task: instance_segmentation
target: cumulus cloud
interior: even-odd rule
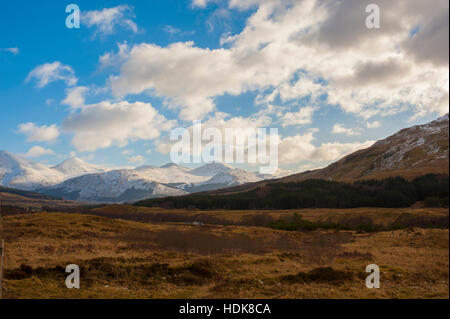
[[[279,144],[279,162],[282,164],[287,164],[296,163],[304,161],[319,162],[319,163],[335,161],[355,151],[369,147],[373,145],[374,141],[370,141],[350,143],[341,143],[337,142],[331,143],[323,143],[317,146],[313,143],[314,139],[314,132],[309,132],[305,134],[293,136],[280,139]]]
[[[316,108],[308,106],[300,108],[298,112],[286,112],[281,119],[281,125],[284,127],[292,125],[299,125],[308,124],[312,122],[312,118],[313,114],[316,109]]]
[[[224,94],[238,95],[248,91],[270,92],[261,102],[271,103],[270,99],[279,96],[283,101],[293,100],[309,96],[313,99],[326,92],[327,103],[340,106],[344,111],[368,119],[376,115],[387,116],[408,110],[421,117],[433,111],[443,115],[448,109],[448,35],[448,1],[437,0],[431,7],[421,0],[381,0],[377,3],[381,8],[382,24],[380,29],[368,29],[365,25],[367,2],[357,0],[342,1],[320,0],[288,1],[254,0],[238,1],[232,0],[228,2],[229,8],[243,10],[256,7],[242,32],[224,37],[222,41],[228,48],[213,49],[196,47],[193,42],[177,43],[164,47],[151,44],[134,45],[125,58],[119,75],[111,78],[111,86],[115,95],[120,97],[144,92],[164,98],[170,108],[180,108],[180,118],[184,120],[200,119],[216,109],[214,98]],[[194,6],[204,7],[209,1],[193,1]],[[292,84],[292,78],[301,71],[297,84]],[[412,31],[418,26],[418,32],[412,36]]]
[[[53,155],[55,154],[53,150],[44,148],[40,146],[34,146],[30,148],[26,154],[23,154],[27,157],[38,157],[46,155]]]
[[[340,143],[336,142],[332,143],[323,143],[315,150],[311,156],[311,160],[323,162],[330,162],[338,160],[345,156],[354,152],[358,150],[365,149],[373,145],[376,142],[371,140],[363,142],[345,143]]]
[[[206,6],[208,3],[214,1],[212,0],[192,0],[192,6],[194,7],[198,7],[202,8],[206,7]]]
[[[85,24],[90,28],[95,26],[96,30],[95,34],[103,36],[113,34],[118,26],[122,27],[131,31],[134,33],[138,33],[138,27],[132,19],[134,17],[133,8],[127,5],[122,5],[110,8],[105,8],[101,10],[97,10],[82,12],[81,20]]]
[[[115,145],[122,147],[127,145],[130,141],[134,141],[139,139],[150,140],[159,137],[161,132],[168,130],[175,124],[171,121],[168,121],[153,108],[151,104],[139,102],[130,103],[125,101],[115,102],[105,101],[97,104],[85,105],[76,113],[70,114],[63,122],[62,128],[66,132],[75,134],[71,143],[80,151],[94,151],[101,148],[106,148]]]
[[[234,117],[229,114],[222,112],[217,112],[212,116],[211,116],[206,120],[201,123],[202,135],[208,130],[214,129],[219,133],[222,138],[221,144],[224,151],[225,147],[225,137],[227,133],[227,130],[237,130],[242,140],[236,140],[234,145],[230,145],[228,146],[234,149],[241,147],[246,148],[249,139],[254,139],[258,128],[267,128],[272,122],[271,117],[261,113],[254,114],[248,117],[236,116]],[[165,136],[154,143],[157,151],[163,154],[168,154],[171,150],[172,146],[178,141],[170,141],[169,136]],[[193,144],[193,125],[186,127],[186,128],[189,133],[191,138],[189,146]],[[211,141],[203,140],[202,143],[202,148]],[[192,149],[192,153],[198,155],[199,153],[195,153]],[[266,134],[269,134],[268,129]],[[201,152],[202,149],[198,150]]]
[[[362,133],[359,130],[351,128],[347,128],[342,125],[343,124],[337,123],[333,126],[332,131],[332,133],[335,134],[344,134],[348,136],[352,136],[359,135]]]
[[[423,22],[414,36],[404,41],[404,47],[409,54],[413,55],[416,60],[420,62],[430,62],[438,66],[442,65],[445,66],[449,64],[449,13],[448,6],[446,11],[437,12],[433,19]]]
[[[39,126],[31,122],[23,123],[18,125],[18,132],[27,136],[27,142],[51,142],[57,139],[59,135],[59,129],[55,124],[48,126],[45,125]]]
[[[399,81],[409,73],[411,67],[406,63],[404,63],[397,59],[391,58],[390,59],[377,61],[366,61],[354,66],[353,73],[346,77],[336,79],[336,83],[340,86],[358,87],[362,87],[373,84],[387,86],[393,85],[397,86]]]
[[[360,149],[366,148],[372,145],[375,141],[369,141],[349,143],[323,143],[316,146],[314,134],[319,130],[312,129],[304,134],[283,137],[280,135],[275,138],[278,148],[278,160],[281,165],[309,161],[315,163],[321,163],[333,161]],[[213,128],[220,132],[221,136],[220,144],[223,153],[227,147],[231,147],[235,151],[238,149],[244,149],[246,159],[250,161],[248,144],[249,140],[255,139],[258,132],[257,128],[267,128],[266,133],[269,134],[269,129],[273,120],[262,112],[257,115],[253,115],[249,117],[231,117],[229,114],[218,112],[201,124],[201,134],[204,135],[206,130]],[[171,150],[172,146],[180,141],[170,141],[166,135],[165,137],[155,141],[156,149],[159,153],[168,154]],[[196,155],[200,154],[204,149],[204,147],[213,140],[203,140],[201,146],[197,154],[192,147],[193,139],[193,126],[187,128],[190,135],[190,141],[186,141],[191,150],[191,154]],[[227,133],[226,129],[240,129],[240,140],[237,139],[233,141],[234,145],[227,145],[225,139]]]
[[[233,66],[228,51],[221,49],[213,50],[196,48],[191,41],[187,43],[175,43],[166,48],[150,44],[143,44],[132,47],[126,62],[122,66],[120,76],[111,78],[111,86],[114,94],[119,97],[129,94],[138,94],[146,91],[151,94],[167,98],[167,105],[172,109],[181,109],[179,118],[189,121],[202,118],[215,109],[213,97],[229,91],[240,92],[239,81],[234,85],[232,77],[240,77],[238,70],[230,70]],[[229,71],[236,72],[230,78]],[[217,77],[212,77],[213,73]]]
[[[117,43],[118,48],[118,52],[116,53],[112,52],[108,52],[101,56],[100,55],[99,61],[100,65],[100,69],[103,69],[109,67],[116,67],[121,65],[127,58],[129,54],[130,49],[127,42],[126,41],[122,43]]]
[[[66,89],[66,98],[60,103],[67,105],[68,105],[73,109],[75,109],[80,107],[85,104],[84,94],[89,90],[88,88],[83,86],[78,86],[80,87],[69,88],[71,89]]]
[[[309,132],[303,135],[298,135],[282,138],[279,143],[278,147],[279,159],[279,163],[283,164],[296,163],[303,161],[309,160],[316,149],[316,147],[313,143],[314,139],[314,132]]]
[[[47,63],[39,65],[29,73],[26,80],[27,82],[33,79],[37,79],[37,88],[43,88],[48,84],[52,82],[60,80],[64,81],[67,85],[72,86],[76,84],[78,79],[75,77],[75,73],[73,69],[69,66],[65,65],[58,61],[51,63]]]

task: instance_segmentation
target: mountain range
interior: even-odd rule
[[[429,123],[404,129],[391,136],[377,142],[369,148],[357,151],[324,168],[278,178],[271,176],[262,175],[236,168],[226,164],[214,162],[192,169],[170,163],[159,167],[147,165],[131,169],[108,169],[88,163],[76,157],[71,158],[53,167],[49,167],[5,151],[0,151],[0,186],[38,192],[66,199],[93,202],[132,202],[148,198],[185,195],[205,191],[212,193],[230,193],[244,191],[271,183],[303,181],[309,179],[322,179],[348,182],[366,179],[379,179],[392,176],[401,176],[409,179],[429,173],[443,173],[448,175],[449,155],[449,116],[447,115]]]
[[[269,177],[235,168],[223,163],[213,162],[194,169],[190,169],[171,163],[159,167],[147,165],[131,169],[121,169],[109,170],[100,166],[87,163],[79,158],[73,157],[53,167],[48,167],[25,158],[5,151],[0,151],[0,186],[9,187],[23,190],[34,191],[66,199],[95,202],[129,202],[146,198],[182,195],[200,191],[204,191],[259,181]]]

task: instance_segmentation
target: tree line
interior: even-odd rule
[[[449,187],[449,179],[448,175],[429,174],[409,181],[401,177],[394,177],[381,180],[370,180],[348,183],[318,179],[312,179],[299,182],[281,183],[270,183],[264,186],[248,191],[234,194],[216,195],[202,193],[182,196],[151,199],[140,201],[134,205],[139,206],[209,210],[214,209],[235,210],[258,209],[290,209],[313,208],[345,208],[368,207],[408,207],[418,201],[423,201],[426,206],[439,207],[448,207]]]

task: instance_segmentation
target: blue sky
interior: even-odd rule
[[[448,50],[446,60],[439,53],[443,50],[438,42],[443,32],[448,46],[448,20],[446,29],[431,28],[448,9],[448,4],[442,2],[434,9],[397,27],[383,29],[383,22],[390,25],[391,21],[383,20],[379,33],[371,33],[362,24],[355,28],[353,19],[338,19],[345,8],[323,7],[311,0],[309,7],[298,1],[281,4],[270,0],[216,1],[186,1],[164,0],[142,1],[74,1],[82,11],[81,29],[69,29],[65,26],[67,1],[32,1],[17,0],[0,2],[0,149],[27,156],[42,163],[53,164],[75,155],[93,163],[120,166],[148,164],[160,165],[170,161],[168,153],[161,151],[170,127],[191,125],[194,118],[213,124],[225,112],[229,122],[220,122],[222,126],[263,124],[267,127],[278,127],[282,141],[280,167],[293,171],[323,166],[355,150],[387,136],[402,128],[427,122],[448,111]],[[92,131],[98,119],[91,116],[105,116],[106,109],[111,109],[111,118],[120,124],[120,111],[129,110],[138,117],[151,116],[146,123],[117,133],[115,138],[102,137],[102,124],[116,134],[113,123],[99,122],[99,132]],[[63,103],[70,91],[83,87],[82,104]],[[47,82],[43,82],[43,73],[35,70],[41,66],[57,65]],[[118,8],[113,20],[95,24],[98,19],[105,19],[106,9]],[[415,1],[404,15],[414,17],[421,8]],[[351,6],[351,17],[365,15],[361,6]],[[380,1],[390,10],[402,10],[388,2]],[[295,9],[299,18],[298,27],[291,21]],[[153,125],[158,134],[148,131],[143,125]],[[429,52],[420,48],[424,42],[431,47]],[[118,44],[124,47],[124,55],[120,56]],[[88,133],[83,121],[91,123]],[[109,108],[101,107],[99,103],[110,103]],[[373,37],[369,46],[364,37]],[[438,34],[434,38],[428,29]],[[389,70],[398,70],[394,76]]]

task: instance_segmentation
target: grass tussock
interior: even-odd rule
[[[300,272],[294,275],[288,275],[279,277],[281,281],[292,284],[293,283],[341,283],[345,281],[351,280],[355,277],[355,273],[337,270],[336,270],[331,267],[319,267],[315,268],[308,272]]]

